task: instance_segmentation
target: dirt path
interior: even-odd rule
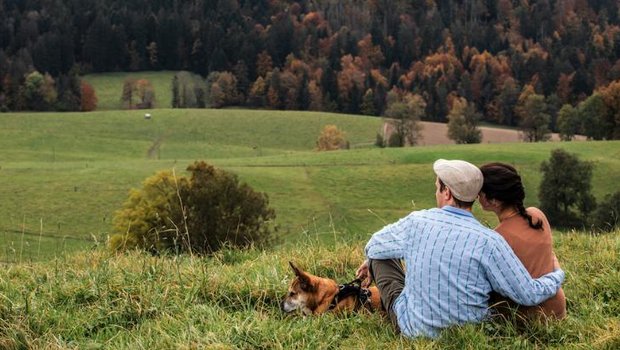
[[[417,144],[422,145],[454,144],[454,142],[447,137],[447,124],[432,122],[420,122],[423,127],[422,133],[424,138]],[[522,141],[519,131],[515,130],[490,127],[480,127],[482,134],[482,143],[497,143],[518,142]],[[551,141],[559,141],[559,135],[553,132]],[[585,136],[577,136],[576,140],[582,141],[585,140]]]

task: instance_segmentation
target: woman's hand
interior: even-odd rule
[[[555,256],[555,252],[553,252],[553,261],[554,267],[553,265],[554,270],[557,270],[561,268],[558,260],[556,254]]]

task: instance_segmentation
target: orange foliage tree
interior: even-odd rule
[[[81,111],[92,111],[96,109],[98,101],[94,88],[88,82],[82,81],[80,86],[81,90]]]

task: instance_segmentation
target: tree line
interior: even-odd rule
[[[512,126],[532,123],[522,119],[527,110],[537,111],[537,123],[550,130],[559,130],[559,111],[568,106],[575,108],[590,97],[598,95],[605,106],[604,115],[596,115],[596,124],[603,125],[596,138],[620,138],[620,109],[610,96],[617,96],[610,88],[620,79],[620,9],[617,0],[545,0],[529,1],[495,0],[369,0],[365,1],[343,0],[258,1],[254,0],[88,0],[7,0],[0,3],[0,106],[8,110],[31,109],[31,105],[23,103],[22,90],[27,76],[35,70],[56,80],[59,91],[62,78],[90,72],[165,70],[187,71],[206,80],[206,87],[197,89],[188,102],[213,106],[238,105],[263,108],[319,110],[383,116],[388,109],[388,94],[393,91],[402,102],[418,95],[424,103],[422,120],[447,121],[454,106],[479,116],[482,121]]]

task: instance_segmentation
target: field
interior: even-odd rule
[[[4,268],[0,275],[0,348],[90,349],[201,348],[230,349],[338,349],[343,348],[382,349],[543,348],[614,349],[620,347],[620,231],[599,237],[577,232],[555,232],[555,249],[568,276],[564,288],[568,298],[569,318],[561,323],[534,324],[526,328],[489,322],[446,330],[438,340],[407,340],[394,334],[379,316],[360,314],[303,318],[283,316],[277,307],[291,277],[287,262],[292,259],[311,272],[343,281],[349,281],[362,258],[362,249],[371,232],[412,210],[434,206],[432,163],[437,158],[465,159],[477,164],[500,160],[518,166],[526,182],[526,205],[536,205],[540,165],[554,148],[562,148],[594,163],[593,191],[598,200],[618,189],[620,166],[620,142],[516,143],[470,145],[439,145],[398,149],[379,149],[372,146],[382,121],[377,118],[320,113],[234,110],[185,110],[155,109],[150,120],[143,119],[144,111],[105,111],[86,113],[0,113],[0,257]],[[161,169],[173,169],[180,175],[193,160],[204,160],[234,173],[260,191],[266,192],[277,214],[280,241],[268,250],[224,251],[212,257],[155,257],[138,253],[111,255],[104,247],[115,211],[122,205],[130,188],[139,187],[142,180]],[[322,126],[333,123],[345,131],[353,149],[335,152],[315,152],[314,145]],[[496,220],[476,206],[473,213],[492,227]]]
[[[596,163],[593,184],[595,194],[599,199],[617,188],[617,171],[620,167],[618,142],[593,142],[522,144],[491,144],[469,146],[441,145],[400,149],[379,149],[372,147],[372,141],[382,122],[376,118],[318,113],[232,110],[173,110],[162,109],[152,111],[153,119],[145,120],[141,111],[115,111],[61,114],[1,114],[0,146],[3,150],[0,162],[0,179],[3,183],[0,205],[0,259],[4,261],[27,261],[45,259],[65,250],[72,251],[104,242],[110,231],[111,219],[126,197],[129,189],[139,187],[142,180],[162,169],[175,169],[180,175],[193,160],[205,160],[238,174],[242,180],[267,193],[277,213],[282,241],[286,243],[312,229],[333,226],[344,234],[365,237],[375,229],[415,208],[428,207],[434,205],[431,165],[436,158],[463,158],[478,164],[498,160],[514,163],[523,172],[528,192],[527,204],[536,204],[540,162],[548,158],[551,148],[562,147]],[[354,149],[348,151],[321,153],[313,150],[315,140],[324,124],[337,124],[346,133]],[[477,210],[483,219],[491,220],[490,216]]]

